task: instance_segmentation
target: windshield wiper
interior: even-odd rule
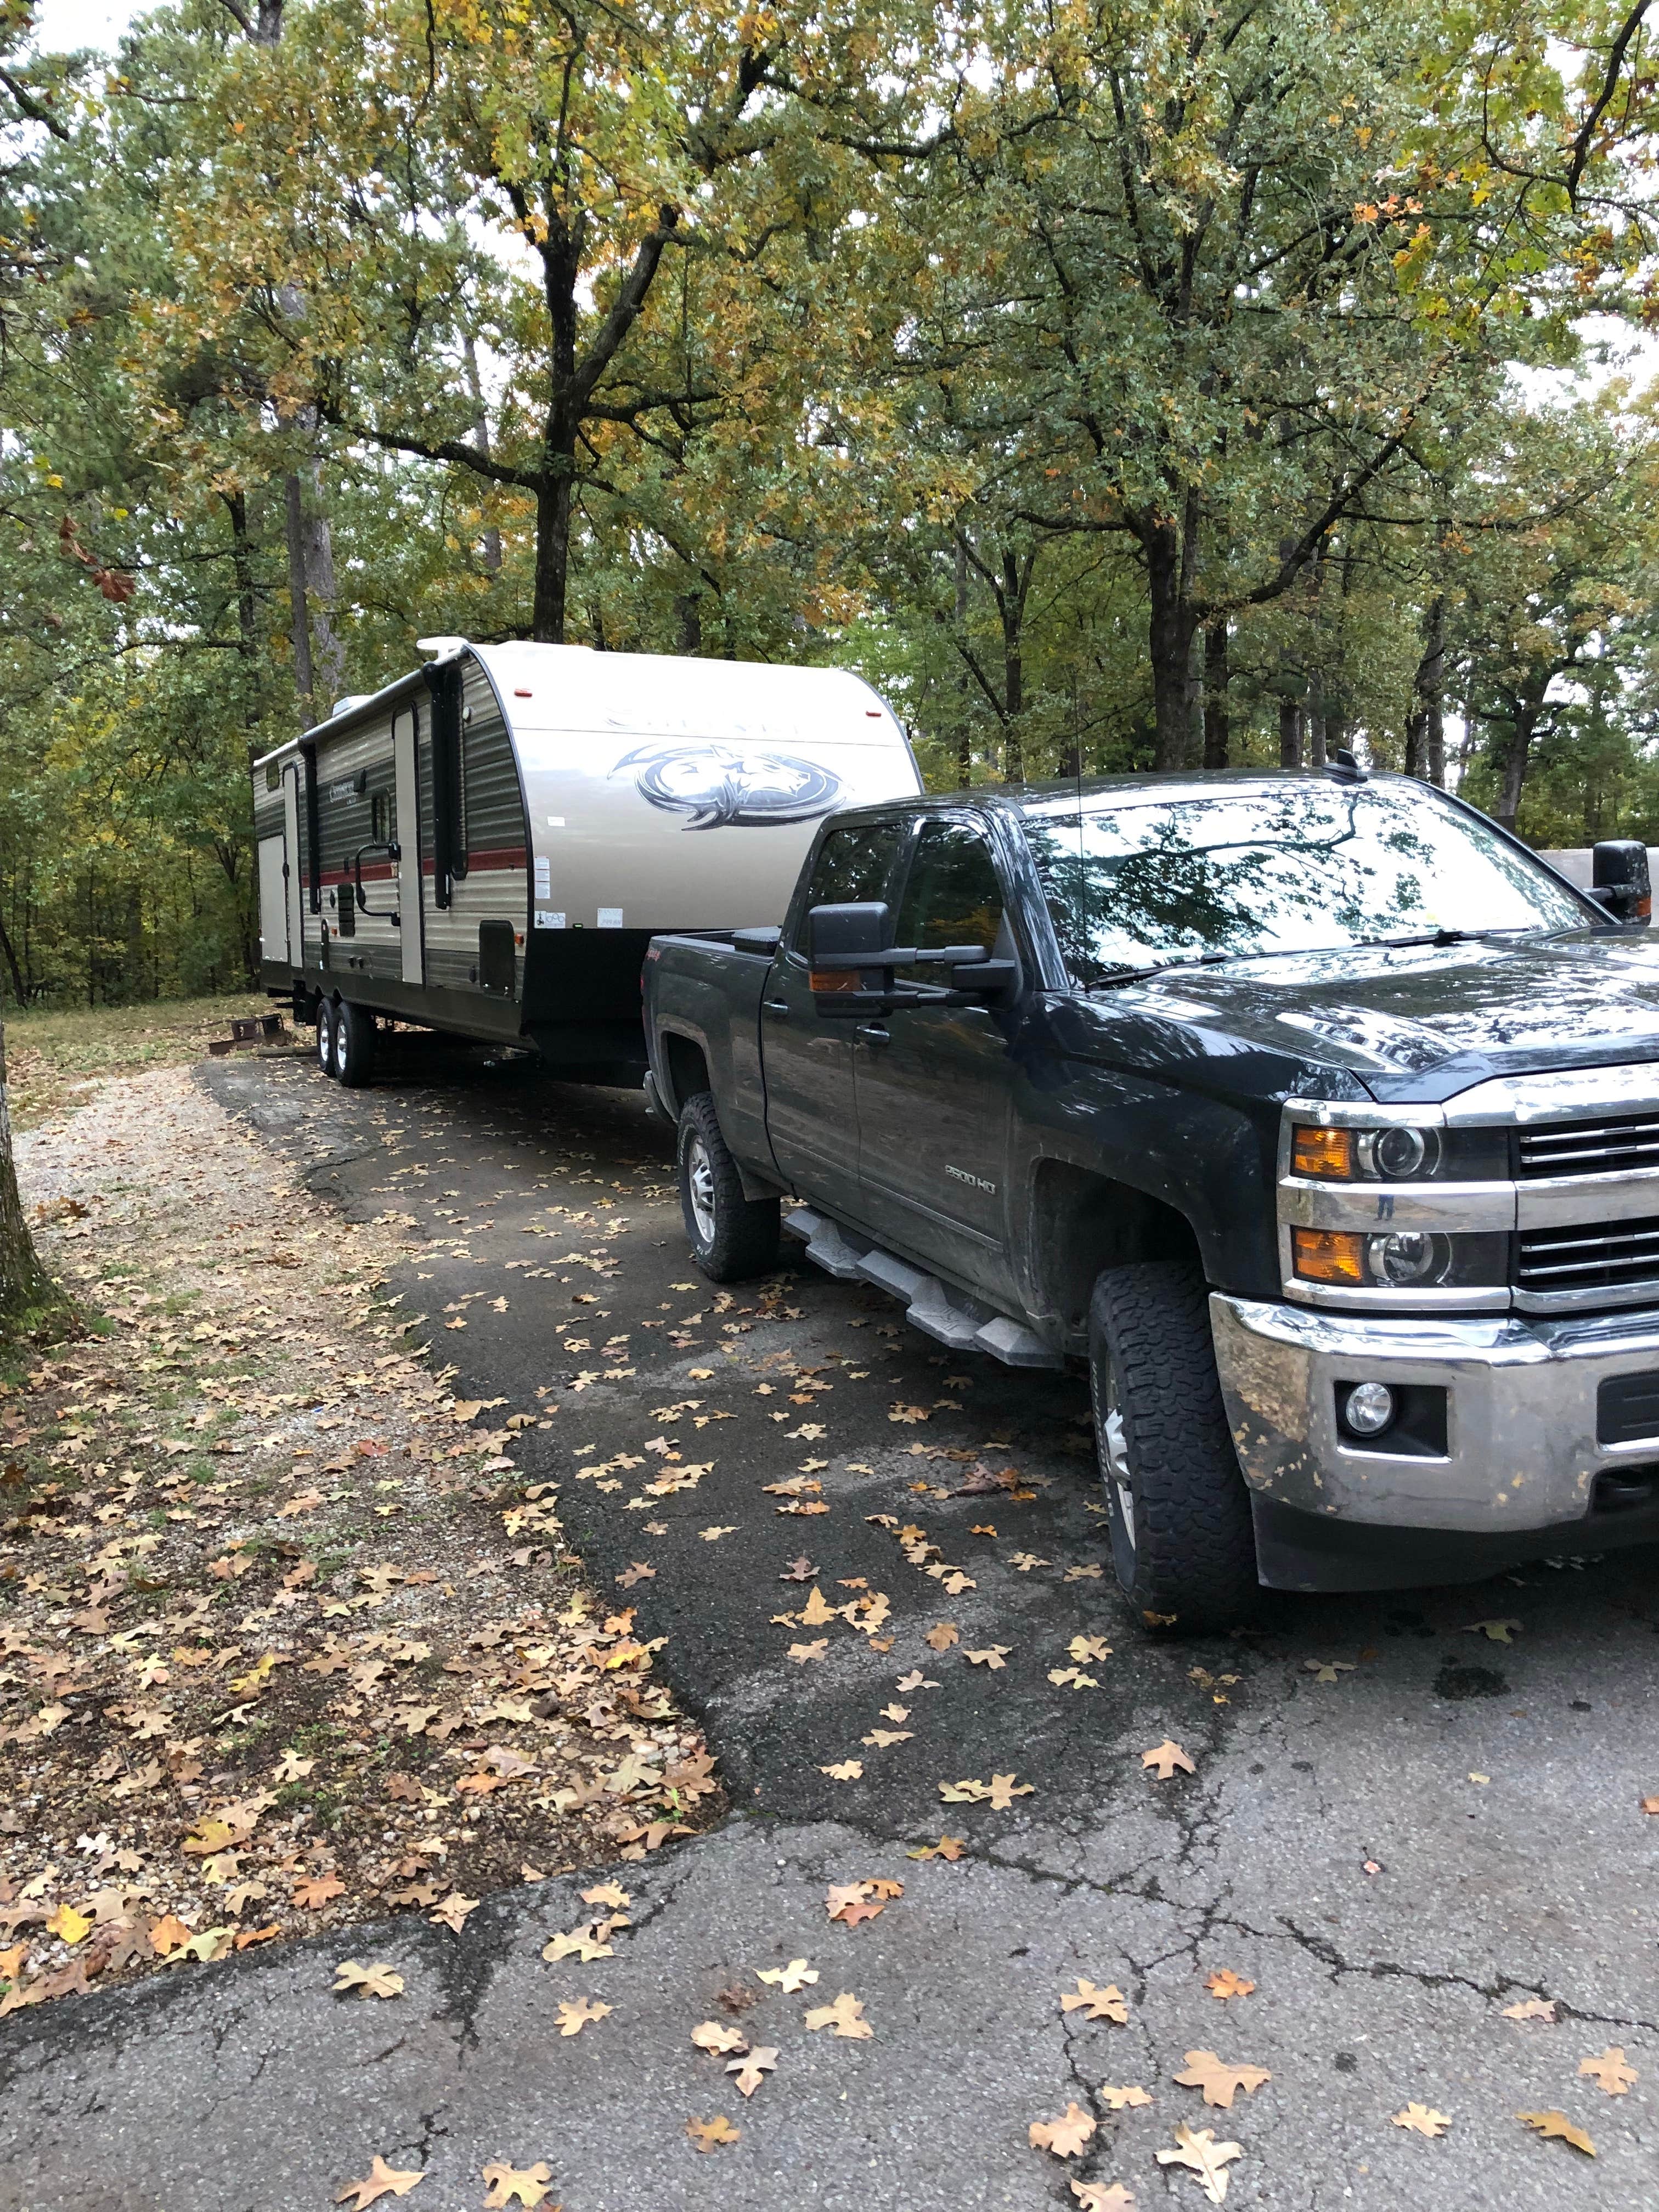
[[[1354,941],[1351,949],[1400,949],[1427,945],[1449,946],[1467,941],[1478,941],[1498,935],[1528,933],[1545,926],[1530,924],[1496,926],[1480,929],[1440,928],[1430,933]]]
[[[1535,933],[1544,925],[1500,925],[1480,930],[1440,929],[1426,933],[1358,940],[1324,945],[1265,947],[1254,950],[1218,950],[1145,966],[1115,969],[1096,979],[1089,988],[1107,988],[1176,971],[1233,961],[1288,958],[1346,952],[1361,949],[1400,949],[1428,945],[1447,946],[1504,934]]]
[[[1141,967],[1116,969],[1094,980],[1089,988],[1111,988],[1131,981],[1163,975],[1177,970],[1216,964],[1220,962],[1247,956],[1223,951],[1213,951]]]

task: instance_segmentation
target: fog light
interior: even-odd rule
[[[1343,1410],[1343,1424],[1352,1434],[1370,1438],[1380,1435],[1391,1425],[1395,1414],[1395,1392],[1388,1386],[1377,1382],[1358,1382],[1349,1393]]]

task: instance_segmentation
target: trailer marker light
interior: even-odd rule
[[[1305,1279],[1320,1282],[1362,1284],[1366,1280],[1364,1264],[1364,1239],[1356,1233],[1296,1227],[1292,1231],[1292,1245],[1296,1274]]]
[[[1296,1125],[1292,1133],[1292,1168],[1297,1175],[1350,1179],[1352,1176],[1352,1135],[1349,1130]]]
[[[520,698],[530,698],[534,695],[530,689],[520,687],[515,688],[514,696]]]

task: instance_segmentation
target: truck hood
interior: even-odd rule
[[[1219,1050],[1261,1051],[1342,1069],[1381,1100],[1438,1101],[1492,1075],[1659,1060],[1659,934],[1588,930],[1518,939],[1497,939],[1449,945],[1336,951],[1173,970],[1164,976],[1093,996],[1097,1011],[1112,1000],[1146,1019],[1201,1024]]]

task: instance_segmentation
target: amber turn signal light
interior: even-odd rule
[[[1301,1279],[1326,1283],[1361,1284],[1364,1281],[1364,1238],[1358,1234],[1297,1227],[1291,1231],[1295,1272]]]
[[[862,987],[860,971],[850,969],[809,970],[809,987],[814,994],[825,994],[856,992]]]
[[[1350,1179],[1353,1172],[1352,1133],[1346,1129],[1297,1126],[1293,1127],[1292,1165],[1295,1173],[1311,1176]]]

